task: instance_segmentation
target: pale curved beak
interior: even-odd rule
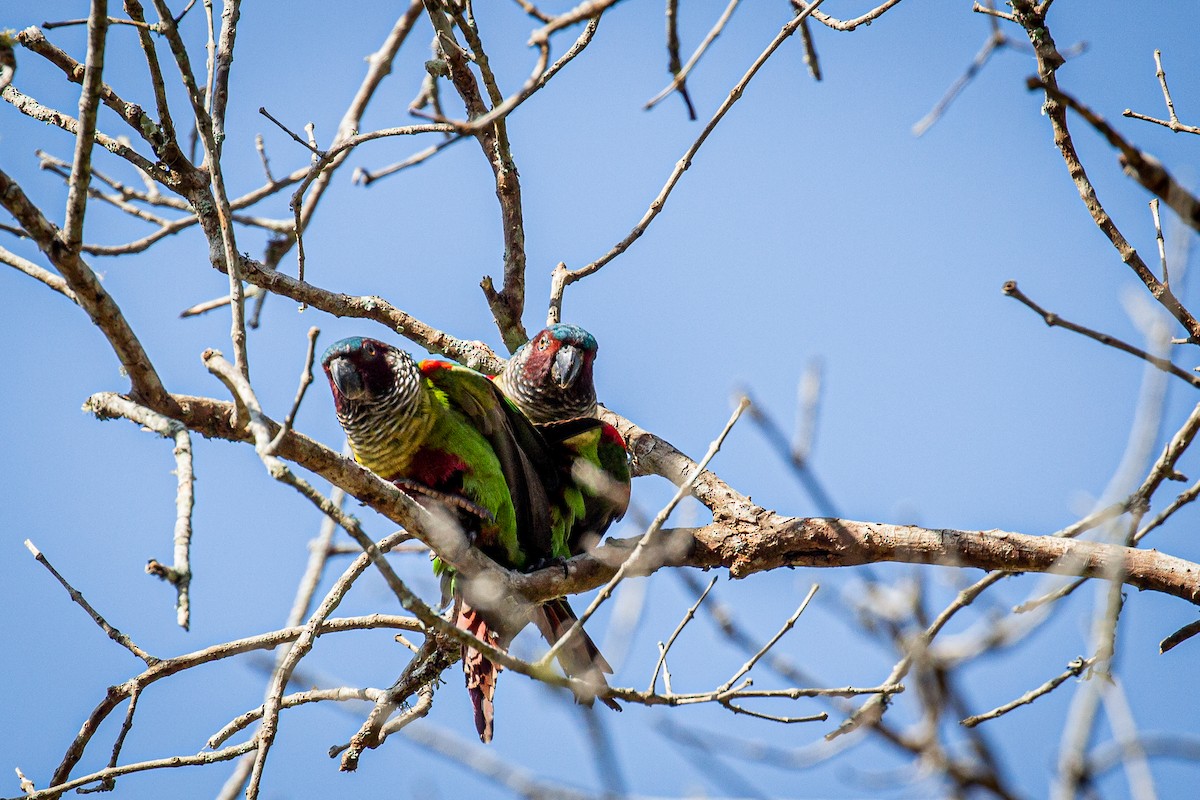
[[[366,394],[366,386],[358,369],[348,358],[338,357],[330,361],[327,366],[330,378],[340,394],[347,399],[358,399]]]
[[[584,361],[584,356],[580,348],[564,343],[557,352],[550,370],[552,378],[559,387],[564,389],[573,384],[580,374]]]

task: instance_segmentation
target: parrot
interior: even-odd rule
[[[415,361],[408,353],[369,337],[351,337],[333,343],[320,360],[330,383],[336,413],[356,461],[426,505],[433,504],[449,510],[473,537],[473,544],[499,564],[513,570],[529,570],[568,555],[565,544],[581,506],[580,491],[563,485],[562,458],[488,377],[462,366],[436,360]],[[478,732],[483,742],[491,741],[494,730],[493,699],[499,668],[473,649],[463,647],[462,659]],[[608,687],[603,675],[613,671],[585,631],[580,630],[558,656],[564,672],[601,692]],[[518,631],[500,633],[501,623],[470,607],[455,588],[453,571],[435,557],[434,568],[456,604],[455,624],[486,641],[505,645]],[[544,638],[552,645],[575,623],[576,615],[563,597],[542,603],[531,616]],[[604,703],[620,711],[614,699],[602,697]],[[593,696],[577,696],[578,701],[590,705]]]
[[[542,330],[515,352],[496,380],[505,394],[535,425],[561,456],[565,454],[570,462],[563,467],[570,477],[569,484],[579,487],[584,496],[582,513],[576,515],[568,541],[568,551],[576,555],[595,546],[611,524],[623,516],[629,504],[631,487],[629,456],[624,439],[615,427],[605,422],[594,423],[598,410],[592,366],[599,346],[590,332],[574,324],[555,323]]]

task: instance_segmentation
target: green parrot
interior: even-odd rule
[[[433,359],[416,364],[409,354],[378,340],[353,336],[336,342],[325,351],[321,361],[329,380],[337,414],[356,461],[424,503],[446,506],[472,537],[474,545],[505,568],[525,571],[567,556],[571,528],[585,510],[579,489],[571,487],[562,467],[563,458],[487,377],[467,368]],[[493,697],[499,668],[476,651],[464,647],[463,663],[479,736],[486,743],[493,735]],[[608,688],[603,674],[613,672],[587,634],[581,630],[558,655],[564,672],[601,692]],[[504,631],[505,625],[470,607],[454,588],[454,575],[435,557],[435,567],[455,600],[455,624],[483,639],[505,647],[517,631]],[[577,619],[564,597],[539,605],[532,620],[552,646]],[[621,710],[612,698],[601,698],[606,705]],[[591,693],[577,698],[590,706]]]
[[[582,494],[582,509],[578,511],[571,527],[568,548],[573,555],[595,547],[611,523],[623,516],[629,505],[631,477],[628,453],[624,439],[615,427],[595,419],[598,409],[593,376],[593,364],[598,348],[596,339],[581,327],[566,323],[555,323],[541,331],[515,353],[496,380],[506,395],[538,428],[560,457],[570,456],[564,468],[569,476],[568,486],[577,487]]]

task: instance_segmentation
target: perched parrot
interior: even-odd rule
[[[569,527],[579,513],[578,489],[563,485],[562,458],[488,378],[468,368],[432,359],[417,364],[407,353],[374,339],[354,337],[336,342],[323,353],[322,364],[330,383],[338,416],[356,461],[425,504],[439,503],[457,517],[482,551],[507,569],[526,570],[568,555]],[[479,735],[486,743],[494,733],[492,700],[499,668],[473,650],[464,647],[463,662]],[[585,631],[578,632],[558,656],[564,672],[600,690],[608,687],[602,673],[613,672]],[[435,570],[449,583],[457,608],[455,623],[482,639],[506,646],[497,630],[504,626],[469,607],[453,588],[453,575],[435,558]],[[540,605],[532,618],[546,640],[553,645],[577,619],[565,599],[557,598]],[[602,698],[604,703],[620,710],[614,700]],[[518,631],[506,631],[503,639],[508,640]],[[584,695],[579,701],[590,704],[593,697]]]
[[[623,516],[629,504],[631,479],[628,454],[624,438],[611,424],[594,422],[598,409],[593,376],[593,364],[598,348],[596,340],[589,332],[574,324],[556,323],[541,331],[515,353],[496,380],[506,395],[538,428],[560,456],[567,454],[570,463],[564,468],[569,476],[568,484],[579,487],[583,495],[583,510],[575,518],[568,542],[569,551],[575,555],[594,546],[612,523]]]

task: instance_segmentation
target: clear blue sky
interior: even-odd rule
[[[622,257],[567,291],[564,317],[590,329],[602,344],[596,378],[606,405],[698,457],[728,417],[731,393],[744,385],[790,430],[800,372],[816,356],[826,365],[814,468],[845,518],[1047,534],[1076,519],[1105,488],[1123,456],[1144,373],[1137,360],[1043,324],[999,289],[1010,278],[1051,311],[1141,344],[1127,310],[1149,297],[1085,213],[1025,78],[1034,72],[1029,53],[1002,50],[924,138],[910,132],[982,46],[990,26],[968,3],[907,2],[854,34],[814,28],[824,81],[807,76],[798,39],[787,42],[708,141],[649,231]],[[127,389],[110,348],[77,307],[13,269],[0,269],[0,336],[15,347],[0,389],[7,502],[0,506],[0,624],[8,689],[0,706],[0,796],[16,795],[15,765],[42,786],[104,688],[136,674],[140,664],[103,636],[20,544],[30,537],[108,619],[157,656],[168,656],[280,626],[319,523],[309,504],[266,477],[251,448],[196,439],[193,631],[176,629],[170,589],[142,573],[147,558],[169,559],[175,482],[169,444],[127,422],[100,423],[78,409],[90,393]],[[606,16],[591,47],[509,121],[522,184],[529,260],[528,328],[540,327],[554,263],[582,266],[626,235],[732,85],[788,18],[787,3],[744,3],[688,82],[702,122],[688,122],[677,97],[646,113],[640,106],[667,82],[661,3],[625,2]],[[309,281],[348,294],[378,294],[433,326],[502,348],[477,282],[500,274],[502,246],[491,172],[474,142],[459,143],[421,167],[361,188],[349,182],[354,165],[376,170],[428,144],[391,138],[360,148],[338,175],[305,239]],[[260,105],[297,130],[310,120],[325,144],[398,11],[393,4],[304,2],[243,5],[230,99],[225,171],[234,196],[261,184],[254,134],[262,132],[276,175],[305,165],[308,155],[256,112]],[[833,797],[896,796],[938,796],[937,783],[903,784],[902,759],[874,744],[802,772],[728,761],[720,781],[694,765],[711,761],[663,733],[665,723],[793,748],[815,743],[840,721],[781,727],[709,709],[632,709],[602,718],[632,792],[654,796],[746,794],[735,772],[768,797]],[[1058,0],[1049,18],[1060,48],[1085,40],[1088,51],[1059,71],[1060,82],[1194,186],[1197,140],[1119,117],[1124,108],[1164,115],[1151,52],[1161,47],[1180,116],[1200,124],[1198,10],[1183,2],[1132,11],[1128,3]],[[229,348],[226,314],[179,320],[181,309],[228,291],[194,228],[132,258],[92,260],[173,392],[224,396],[199,359],[205,347]],[[365,709],[327,706],[286,712],[263,797],[349,796],[448,797],[484,786],[399,737],[364,757],[358,775],[340,775],[324,750],[355,733]],[[830,685],[878,684],[892,668],[893,654],[855,631],[847,605],[862,587],[853,571],[791,570],[716,589],[764,639],[789,615],[814,581],[822,592],[779,649]],[[155,685],[142,699],[124,760],[194,752],[229,718],[261,702],[265,662],[242,658]],[[1196,616],[1184,601],[1131,592],[1122,627],[1119,670],[1142,728],[1200,735],[1193,674],[1198,644],[1159,657],[1156,641]],[[495,756],[593,791],[602,786],[571,704],[513,674],[499,684]],[[975,665],[964,675],[972,712],[984,711],[1039,685],[1087,650],[1094,591],[1086,587],[1026,646]],[[309,325],[321,327],[323,344],[354,333],[400,339],[370,322],[336,319],[273,297],[249,343],[253,380],[268,414],[282,418],[294,393]],[[1072,686],[987,726],[1026,796],[1045,795]],[[713,464],[718,474],[765,506],[800,515],[818,511],[751,424],[741,423]],[[404,652],[383,632],[324,639],[304,665],[303,684],[387,686],[402,669]],[[37,168],[36,147],[70,161],[72,139],[0,106],[0,166],[61,220],[65,186]],[[616,682],[643,687],[662,641],[692,600],[675,575],[663,573],[625,588],[627,604],[644,591],[646,612],[621,657]],[[1075,140],[1107,209],[1149,263],[1158,263],[1146,194],[1122,176],[1111,150],[1073,117]],[[528,20],[513,3],[475,3],[500,85],[512,92],[532,69]],[[680,642],[673,669],[676,688],[712,689],[744,661],[700,618]],[[363,130],[405,124],[429,53],[425,27],[405,47],[362,123]],[[117,796],[213,796],[229,771],[221,766],[123,778]],[[112,28],[106,76],[129,99],[153,106],[132,28]],[[79,93],[38,57],[20,51],[16,87],[73,114]],[[85,2],[16,0],[0,11],[0,29],[86,16]],[[429,723],[475,740],[457,669],[440,691]],[[296,427],[335,448],[342,442],[326,389],[318,382],[301,410]],[[85,240],[117,244],[147,234],[147,225],[93,204]],[[339,613],[397,612],[396,602],[373,577],[359,584]],[[1149,544],[1184,558],[1200,559],[1190,511]],[[725,4],[679,4],[685,58]],[[1194,767],[1154,761],[1161,796],[1180,796],[1196,782]],[[1162,428],[1169,436],[1196,401],[1180,382],[1170,387]],[[634,502],[652,512],[669,494],[661,478],[636,480]],[[934,609],[978,572],[934,574]],[[1041,585],[1028,576],[995,592],[1001,610]],[[200,8],[185,20],[194,66],[204,64]],[[82,58],[84,30],[51,30],[50,40]],[[103,766],[115,725],[94,740],[84,769]],[[404,573],[433,596],[426,562],[416,556]],[[99,156],[96,168],[137,183],[123,163]],[[262,232],[242,230],[239,249],[260,256]],[[1128,785],[1118,772],[1101,783],[1108,797],[1126,796]],[[914,569],[887,565],[875,573],[901,586]],[[870,5],[830,1],[824,10],[847,18]],[[1184,300],[1196,302],[1180,262],[1171,269]],[[285,192],[258,213],[288,218]],[[368,531],[379,539],[390,523],[363,511]],[[891,715],[911,721],[914,703],[901,697]],[[37,260],[30,248],[3,234],[2,245]],[[590,628],[602,643],[611,618],[604,613]],[[822,706],[807,701],[782,713],[816,713]],[[448,86],[441,96],[451,114],[460,110]],[[1164,210],[1168,239],[1183,235]],[[100,129],[122,132],[106,111]]]

